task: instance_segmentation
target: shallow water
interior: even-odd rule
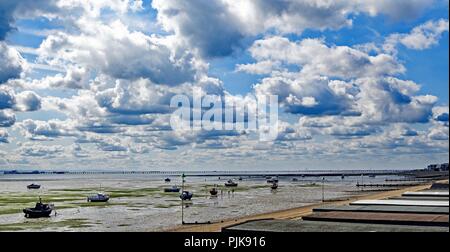
[[[164,183],[165,177],[147,174],[106,174],[84,175],[57,174],[42,175],[0,175],[0,231],[155,231],[169,228],[181,224],[181,202],[177,194],[163,193],[163,188],[181,184],[180,177],[171,177],[172,183]],[[292,177],[280,178],[279,189],[274,192],[263,178],[254,178],[244,177],[242,181],[238,181],[239,187],[233,190],[221,187],[217,197],[209,197],[209,189],[215,184],[222,185],[230,178],[222,177],[219,181],[218,177],[186,177],[186,189],[194,193],[194,199],[185,205],[184,220],[189,223],[214,221],[298,207],[320,202],[322,198],[322,181],[318,178],[298,178],[299,182],[293,182]],[[360,177],[348,177],[344,179],[337,177],[329,177],[324,184],[324,192],[326,200],[352,196],[358,192],[355,186]],[[45,203],[55,203],[57,215],[43,219],[26,219],[22,212],[22,208],[34,206],[40,195]],[[86,196],[102,190],[111,196],[109,203],[86,203]],[[26,184],[37,183],[43,186],[38,190],[26,190]],[[367,182],[383,182],[387,177],[379,176],[375,178],[363,178]]]

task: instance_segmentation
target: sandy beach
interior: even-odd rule
[[[188,225],[180,226],[164,231],[175,232],[220,232],[223,227],[225,227],[253,220],[270,219],[299,219],[303,216],[311,214],[313,209],[320,206],[332,204],[335,205],[343,205],[348,204],[356,200],[381,199],[391,197],[399,196],[403,193],[409,191],[418,191],[426,189],[430,187],[431,183],[429,184],[411,187],[396,190],[381,192],[373,192],[361,195],[351,197],[345,200],[320,203],[297,208],[288,209],[261,214],[252,215],[239,218],[229,219],[216,223],[201,225]],[[448,180],[444,182],[448,182]]]

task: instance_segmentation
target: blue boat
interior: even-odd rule
[[[109,200],[109,196],[105,194],[101,193],[98,193],[98,194],[90,196],[88,196],[87,201],[90,202],[107,202]]]

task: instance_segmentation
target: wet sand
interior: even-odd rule
[[[202,225],[188,225],[180,226],[164,231],[175,232],[220,232],[222,228],[254,220],[271,219],[299,219],[303,216],[311,214],[313,209],[320,206],[329,205],[345,205],[357,200],[381,199],[391,197],[399,196],[403,193],[409,191],[418,191],[428,189],[432,183],[424,185],[411,187],[391,191],[371,193],[351,197],[347,200],[328,202],[314,204],[302,207],[277,211],[261,214],[252,215],[240,218],[230,219],[224,220],[218,223]]]
[[[202,226],[198,225],[180,227],[181,219],[181,202],[178,194],[164,193],[163,189],[180,183],[180,177],[171,177],[172,182],[164,183],[165,177],[149,175],[106,175],[20,175],[0,176],[0,231],[63,231],[94,232],[131,232],[175,230],[219,231],[223,225]],[[186,189],[194,193],[194,197],[184,212],[185,221],[191,223],[220,223],[223,219],[225,225],[256,218],[295,218],[311,210],[314,206],[321,205],[322,179],[313,177],[301,178],[294,182],[292,177],[280,178],[280,187],[274,192],[264,178],[243,177],[236,189],[224,188],[222,184],[230,178],[200,177],[186,177]],[[347,200],[359,195],[371,195],[374,193],[364,192],[355,186],[359,181],[360,177],[347,177],[343,179],[339,177],[327,178],[324,184],[325,198],[334,202]],[[22,212],[23,208],[33,206],[40,195],[45,203],[54,203],[58,214],[50,218],[38,219],[26,219]],[[86,203],[86,196],[97,192],[102,191],[112,196],[108,203]],[[363,180],[372,183],[380,183],[388,179],[403,179],[397,176],[378,176],[374,178],[367,177]],[[219,195],[215,197],[209,196],[209,189],[216,184],[219,184]],[[41,184],[41,190],[27,190],[25,186],[33,182]]]

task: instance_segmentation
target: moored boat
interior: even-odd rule
[[[176,193],[180,192],[181,189],[179,187],[175,186],[174,186],[170,188],[166,188],[165,187],[164,192],[169,193]]]
[[[37,184],[33,184],[35,183],[28,185],[27,188],[30,189],[40,189],[41,185]]]
[[[268,178],[267,183],[278,183],[279,180],[277,179],[279,178],[273,177],[269,179]]]
[[[274,183],[271,185],[271,189],[273,190],[276,190],[278,187],[278,183]]]
[[[224,187],[237,187],[238,185],[238,183],[237,183],[232,180],[228,180],[224,185],[226,186]]]
[[[107,202],[109,200],[109,196],[105,194],[101,193],[97,193],[96,195],[92,195],[87,197],[87,201],[90,202]]]
[[[53,210],[53,205],[47,204],[43,204],[40,198],[39,201],[40,202],[37,202],[34,208],[27,208],[23,209],[23,211],[25,215],[26,218],[36,218],[49,217]]]
[[[180,199],[184,201],[185,200],[191,200],[193,196],[193,193],[192,193],[188,191],[183,191],[180,195]]]
[[[213,196],[217,196],[218,192],[219,191],[215,188],[213,188],[210,190],[210,194]]]
[[[165,181],[167,183],[171,182],[171,179],[170,178],[166,178]]]

